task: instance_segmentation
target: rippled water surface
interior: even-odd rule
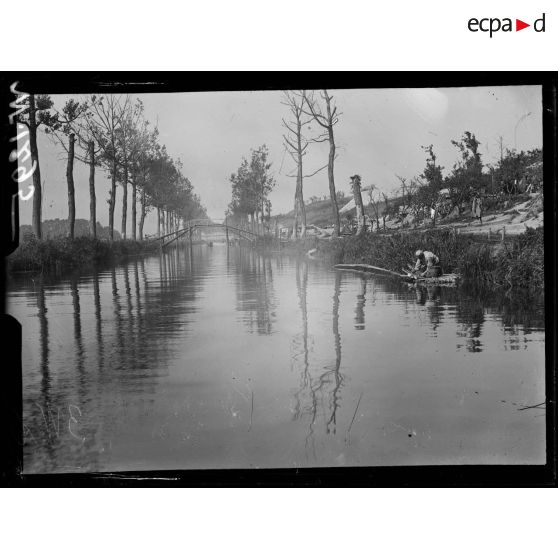
[[[57,278],[21,276],[10,280],[7,309],[23,324],[24,469],[26,473],[218,468],[348,466],[435,464],[541,464],[545,462],[545,408],[524,408],[544,402],[544,308],[523,308],[499,299],[482,299],[452,287],[417,289],[388,278],[335,271],[319,262],[274,254],[264,256],[249,249],[196,246],[191,256],[183,250],[102,270]]]

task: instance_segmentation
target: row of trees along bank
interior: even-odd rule
[[[258,148],[251,150],[250,159],[243,158],[238,170],[229,177],[232,189],[232,198],[226,217],[244,228],[250,228],[254,233],[264,234],[265,230],[269,230],[269,225],[271,210],[270,194],[275,185],[275,181],[271,173],[271,165],[268,161],[269,153],[265,144]]]
[[[206,212],[190,181],[183,174],[181,161],[170,158],[165,146],[158,143],[158,127],[152,127],[145,118],[143,103],[138,99],[134,100],[129,96],[106,95],[102,96],[92,95],[78,99],[69,99],[59,111],[49,95],[21,94],[18,99],[19,112],[18,121],[29,129],[31,159],[35,165],[32,221],[33,233],[38,239],[42,239],[42,188],[37,140],[37,132],[42,129],[52,141],[61,147],[66,156],[66,178],[68,193],[68,236],[73,239],[75,230],[75,199],[74,166],[76,161],[89,165],[89,192],[90,208],[89,235],[96,239],[96,209],[97,205],[95,181],[96,169],[101,168],[111,180],[109,199],[109,240],[114,240],[117,184],[122,188],[122,211],[121,232],[123,239],[127,238],[129,188],[131,188],[131,223],[132,239],[143,240],[146,214],[154,207],[157,211],[157,235],[177,230],[181,221],[206,217]]]

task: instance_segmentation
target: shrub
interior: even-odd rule
[[[150,251],[155,251],[158,247],[157,243],[146,243],[130,240],[118,240],[111,243],[107,241],[84,236],[73,239],[59,237],[54,239],[40,240],[33,236],[26,235],[17,250],[8,257],[8,270],[13,271],[45,271],[60,268],[70,268],[115,261],[126,257],[138,255]]]
[[[464,235],[457,235],[449,230],[435,230],[411,234],[399,233],[388,236],[374,233],[369,233],[356,237],[341,238],[322,243],[321,251],[335,263],[365,263],[398,272],[408,264],[414,261],[414,254],[417,249],[428,249],[439,256],[445,273],[460,273],[466,282],[487,288],[522,288],[534,294],[542,293],[544,286],[544,232],[542,227],[538,229],[530,229],[502,245],[495,245],[482,243]]]

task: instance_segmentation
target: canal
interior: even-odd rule
[[[545,407],[531,407],[545,401],[544,364],[544,307],[507,298],[475,295],[460,287],[431,287],[418,289],[390,278],[337,271],[325,263],[276,253],[264,255],[249,249],[215,243],[212,247],[195,245],[191,254],[182,248],[117,266],[56,277],[23,275],[9,278],[8,311],[23,325],[23,393],[24,473],[38,473],[178,469],[467,464],[543,464],[545,460]]]

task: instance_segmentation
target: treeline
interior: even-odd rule
[[[271,210],[271,203],[268,197],[276,183],[270,171],[272,164],[268,162],[269,152],[265,144],[256,149],[252,149],[249,160],[244,157],[237,171],[230,176],[230,181],[232,189],[232,198],[226,216],[243,227],[249,227],[254,233],[262,234],[269,229]]]
[[[131,238],[142,240],[146,214],[154,207],[157,211],[158,233],[170,232],[178,227],[181,220],[206,217],[206,213],[192,185],[182,172],[182,163],[170,157],[165,146],[158,142],[158,130],[146,120],[141,99],[134,100],[128,95],[92,95],[77,99],[69,99],[59,111],[55,106],[49,95],[20,94],[17,103],[18,110],[17,121],[29,129],[30,154],[34,165],[33,182],[34,188],[32,226],[34,235],[39,239],[43,238],[42,223],[42,188],[36,132],[41,129],[61,147],[66,156],[66,178],[68,193],[68,237],[75,238],[75,200],[74,167],[76,160],[89,166],[89,194],[90,208],[89,235],[96,239],[97,235],[95,176],[97,168],[103,170],[111,180],[109,199],[109,240],[115,240],[115,216],[117,185],[122,189],[122,218],[120,231],[123,239],[127,239],[128,217],[128,195],[131,194]]]
[[[443,176],[443,168],[438,163],[433,144],[421,147],[426,155],[426,166],[421,175],[410,179],[398,177],[401,184],[400,191],[399,206],[389,205],[384,210],[392,213],[394,209],[411,214],[418,219],[432,218],[434,226],[437,218],[446,216],[451,213],[460,214],[467,208],[474,198],[481,200],[484,208],[495,207],[518,195],[542,190],[543,179],[542,168],[542,149],[536,149],[525,152],[507,149],[500,143],[500,158],[496,164],[484,164],[479,148],[481,143],[472,132],[465,131],[460,139],[450,141],[459,151],[459,157],[452,169],[447,175]]]

